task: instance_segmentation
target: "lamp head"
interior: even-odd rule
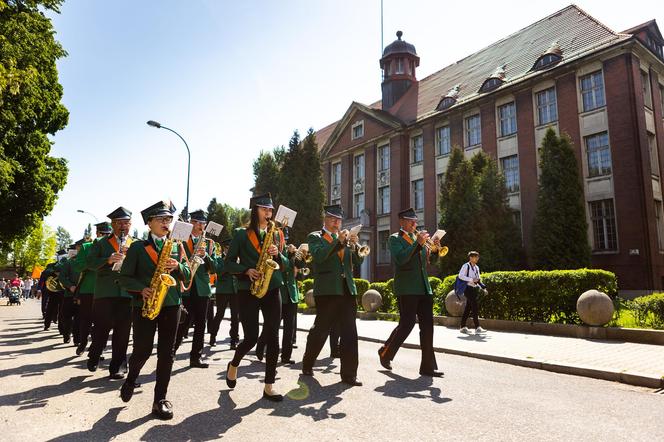
[[[153,120],[146,121],[148,125],[157,128],[161,128],[161,124]]]

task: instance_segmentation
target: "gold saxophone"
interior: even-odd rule
[[[166,262],[170,259],[174,241],[167,237],[158,258],[157,266],[150,282],[150,287],[153,291],[151,296],[144,301],[142,309],[142,316],[151,320],[154,320],[160,312],[165,298],[169,288],[176,285],[176,281],[166,270]]]
[[[259,278],[251,282],[250,293],[258,298],[264,297],[267,292],[273,272],[279,269],[279,266],[277,262],[270,258],[267,251],[274,241],[274,234],[276,230],[276,225],[274,221],[269,221],[266,235],[262,247],[258,262],[257,261],[256,269],[260,274]]]
[[[189,264],[190,270],[190,279],[189,284],[185,286],[181,280],[180,287],[182,291],[189,291],[192,286],[194,281],[194,277],[199,267],[205,263],[204,259],[199,256],[198,253],[201,250],[205,250],[206,244],[206,235],[204,231],[202,235],[199,239],[193,251],[191,260],[187,260]]]

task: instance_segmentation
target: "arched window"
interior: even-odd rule
[[[486,79],[485,81],[482,85],[479,91],[481,93],[485,93],[493,90],[498,88],[499,87],[503,84],[503,80],[499,78],[493,77]]]
[[[562,58],[560,55],[553,53],[546,53],[538,58],[533,67],[532,70],[541,70],[549,68],[554,66],[562,60]]]
[[[456,99],[452,97],[444,97],[439,103],[437,107],[437,110],[441,111],[446,109],[452,106],[456,103]]]

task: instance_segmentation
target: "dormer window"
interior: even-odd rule
[[[364,133],[364,121],[362,120],[354,123],[351,128],[351,139],[354,140],[363,137]]]
[[[449,108],[455,104],[456,103],[456,99],[452,97],[444,97],[440,102],[437,107],[437,110],[441,111]]]
[[[502,85],[503,84],[503,80],[499,78],[491,77],[493,78],[489,78],[484,82],[479,91],[480,93],[484,93],[489,92],[496,89]]]
[[[562,60],[562,58],[559,54],[549,53],[541,56],[535,63],[532,70],[541,70],[549,68],[554,66]]]
[[[396,60],[396,65],[395,74],[404,74],[404,66],[403,59],[400,58]]]

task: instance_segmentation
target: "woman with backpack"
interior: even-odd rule
[[[481,289],[485,289],[481,281],[481,276],[479,267],[477,263],[480,257],[478,251],[470,251],[468,254],[468,262],[463,264],[457,278],[466,283],[464,294],[466,298],[466,305],[462,317],[460,327],[460,333],[467,334],[470,332],[466,326],[466,321],[471,313],[474,322],[475,330],[475,335],[487,332],[480,326],[478,316],[478,297]]]

